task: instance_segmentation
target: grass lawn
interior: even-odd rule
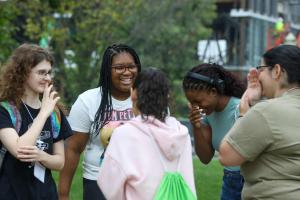
[[[202,164],[197,157],[194,160],[194,166],[195,182],[197,193],[198,200],[220,200],[221,188],[223,172],[223,169],[218,160],[213,160],[207,165]]]
[[[74,178],[73,176],[72,186],[70,194],[70,200],[82,200],[83,195],[82,194],[83,187],[82,180],[82,169],[81,165],[79,165],[76,172]],[[53,174],[53,176],[57,183],[58,179],[58,172],[52,172]],[[81,160],[80,164],[82,162]]]
[[[210,164],[206,165],[204,165],[198,160],[200,159],[195,158],[194,161],[194,165],[195,181],[198,199],[199,200],[216,200],[220,199],[221,185],[223,171],[221,166],[217,160],[213,160]],[[82,172],[81,167],[78,167],[76,174],[74,177],[71,190],[71,200],[78,200],[82,199]],[[57,181],[58,179],[58,173],[54,171],[53,176],[54,176]]]

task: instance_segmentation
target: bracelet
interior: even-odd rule
[[[239,115],[238,118],[244,117],[243,116],[243,115]]]

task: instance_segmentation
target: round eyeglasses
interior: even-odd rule
[[[121,74],[125,72],[126,70],[126,68],[129,72],[133,72],[134,73],[138,71],[138,68],[136,64],[115,64],[117,65],[112,65],[113,70],[114,69],[117,74]]]
[[[46,78],[50,77],[52,79],[54,76],[54,74],[52,70],[49,71],[45,70],[40,70],[33,72],[36,74],[41,78]]]

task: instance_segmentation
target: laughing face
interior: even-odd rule
[[[206,115],[210,115],[212,112],[216,111],[217,103],[218,103],[217,100],[215,92],[210,91],[196,90],[187,90],[186,92],[185,90],[185,95],[188,100],[192,106],[197,106],[201,109],[203,109],[203,111]]]
[[[269,99],[272,98],[274,98],[276,91],[276,83],[275,79],[272,74],[275,70],[274,67],[262,67],[262,68],[258,70],[258,78],[262,88],[262,96],[263,96]],[[262,66],[267,66],[267,64],[263,60],[261,63]]]
[[[129,53],[125,52],[117,54],[113,57],[112,62],[112,72],[111,70],[112,76],[112,94],[116,99],[123,100],[129,97],[130,95],[130,89],[137,75],[138,71],[138,67],[135,63],[133,58]]]

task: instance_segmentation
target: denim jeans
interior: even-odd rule
[[[240,171],[231,171],[224,169],[223,181],[222,186],[221,200],[241,200],[241,192],[243,187],[244,181],[243,177],[240,173]]]

